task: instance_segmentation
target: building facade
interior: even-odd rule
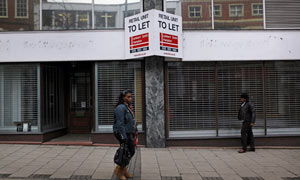
[[[192,146],[235,146],[239,144],[241,122],[237,121],[237,113],[240,105],[239,94],[246,91],[256,106],[257,118],[254,130],[257,145],[281,145],[300,146],[300,105],[296,102],[300,96],[300,30],[299,2],[284,0],[200,0],[164,1],[155,0],[112,2],[85,0],[68,0],[56,1],[48,0],[34,1],[18,0],[14,1],[0,0],[0,46],[0,141],[29,141],[44,142],[66,134],[90,134],[92,143],[116,144],[112,132],[113,112],[119,93],[124,89],[132,89],[134,93],[134,105],[137,123],[140,134],[140,143],[150,147],[160,147],[181,145]],[[183,59],[166,58],[157,56],[127,60],[124,55],[124,18],[154,8],[182,16],[183,24]],[[26,12],[27,18],[20,21],[23,26],[15,26],[20,19],[13,18],[14,11],[21,13]],[[13,5],[17,8],[7,8]],[[284,12],[285,18],[280,16]]]
[[[1,11],[0,16],[0,31],[13,30],[13,31],[26,30],[34,30],[34,0],[6,0],[2,0],[0,3],[0,7]]]

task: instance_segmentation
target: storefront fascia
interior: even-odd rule
[[[1,33],[0,52],[1,52],[0,63],[11,62],[45,62],[68,61],[104,61],[125,60],[124,30],[104,30],[102,31],[76,31],[16,32],[9,32]],[[183,56],[182,61],[241,61],[274,60],[300,60],[300,53],[298,49],[300,45],[300,32],[296,30],[245,30],[241,31],[229,30],[224,31],[220,30],[213,31],[197,30],[187,30],[183,32]]]

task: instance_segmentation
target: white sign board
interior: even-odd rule
[[[182,58],[182,17],[156,10],[151,10],[143,13],[125,18],[125,58],[127,59],[144,57],[156,55],[168,57],[178,58]]]

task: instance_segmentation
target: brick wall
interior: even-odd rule
[[[34,0],[28,0],[28,18],[16,18],[15,7],[15,0],[9,0],[7,1],[8,5],[8,17],[6,18],[0,18],[0,30],[9,31],[28,30],[34,30],[34,26],[33,17],[34,15],[33,10],[34,12],[33,6]]]

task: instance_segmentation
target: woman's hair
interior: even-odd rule
[[[132,93],[132,91],[127,89],[127,90],[122,91],[119,96],[118,102],[116,106],[118,106],[120,104],[124,104],[124,99],[123,99],[126,95],[130,93],[131,95]]]

